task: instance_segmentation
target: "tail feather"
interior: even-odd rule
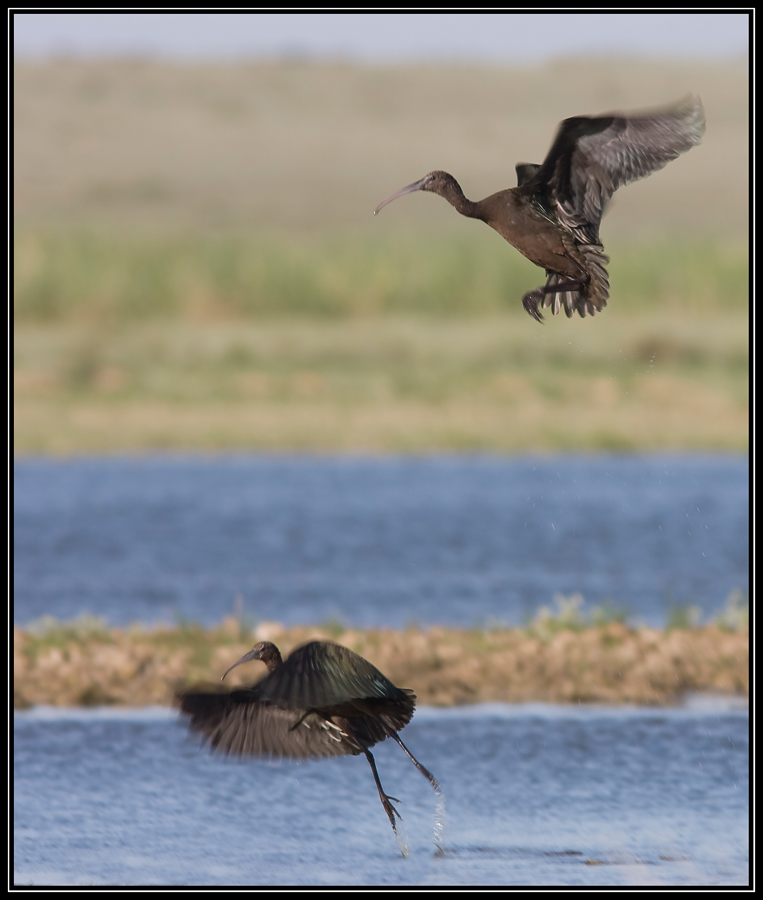
[[[576,246],[577,251],[584,256],[584,268],[589,277],[589,282],[581,288],[563,291],[550,291],[545,294],[542,303],[543,308],[550,308],[554,316],[563,309],[569,319],[577,312],[582,317],[600,312],[606,306],[609,295],[609,287],[608,274],[605,268],[610,259],[603,253],[602,244],[585,244]],[[569,281],[569,277],[553,272],[547,272],[546,288],[551,288]]]

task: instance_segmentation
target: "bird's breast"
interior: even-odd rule
[[[572,276],[578,273],[579,269],[569,257],[562,228],[555,222],[542,215],[530,203],[522,202],[511,190],[490,198],[490,216],[486,218],[486,222],[509,243],[524,256],[536,265],[550,271]]]

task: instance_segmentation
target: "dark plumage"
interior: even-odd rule
[[[189,715],[191,729],[202,733],[213,749],[236,755],[307,758],[365,754],[370,764],[382,803],[394,830],[397,811],[382,788],[370,747],[388,737],[396,741],[439,793],[438,781],[409,752],[397,734],[411,719],[415,708],[415,696],[412,691],[398,688],[364,658],[333,642],[316,641],[295,649],[284,663],[276,646],[270,642],[261,642],[228,669],[222,679],[236,666],[252,660],[263,660],[268,670],[266,677],[251,687],[222,693],[207,691],[185,691],[176,696],[181,711]]]
[[[523,306],[536,321],[542,321],[539,304],[556,314],[562,307],[570,318],[576,310],[582,317],[603,310],[609,295],[607,262],[599,236],[599,227],[606,204],[616,189],[653,173],[700,142],[705,129],[704,111],[699,98],[690,96],[670,107],[650,112],[567,118],[561,124],[543,165],[517,164],[518,187],[498,192],[476,203],[467,199],[457,181],[447,172],[435,171],[391,195],[376,208],[375,213],[401,195],[420,190],[435,192],[450,202],[460,214],[485,221],[529,260],[547,271],[546,286],[524,294]]]

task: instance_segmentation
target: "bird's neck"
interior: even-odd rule
[[[466,198],[459,184],[453,176],[448,176],[439,193],[461,214],[468,217],[477,218],[484,218],[478,204]]]
[[[269,674],[275,671],[282,663],[282,657],[279,650],[273,644],[268,649],[267,654],[263,654],[260,658],[265,664]]]

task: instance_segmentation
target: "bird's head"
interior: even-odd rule
[[[454,182],[453,177],[444,171],[437,170],[429,173],[421,179],[413,183],[402,188],[394,193],[377,206],[373,213],[376,214],[386,205],[395,199],[403,195],[420,190],[443,194],[446,186]]]
[[[227,675],[231,670],[244,663],[254,660],[262,660],[267,665],[269,673],[271,671],[282,662],[281,654],[276,646],[272,643],[268,641],[263,641],[255,644],[249,652],[236,662],[230,666],[222,676],[221,681],[224,680]]]

